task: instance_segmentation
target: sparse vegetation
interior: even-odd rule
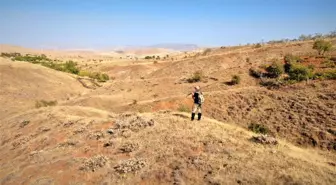
[[[280,77],[283,73],[284,72],[284,68],[282,64],[278,62],[273,62],[271,65],[266,68],[267,74],[268,72],[268,77],[272,78],[276,78]]]
[[[299,63],[303,62],[303,59],[302,59],[298,56],[290,54],[286,54],[288,55],[285,55],[284,59],[285,63],[294,63],[298,62]]]
[[[318,40],[317,40],[314,42],[313,49],[317,50],[319,55],[322,55],[323,56],[326,52],[331,51],[332,47],[332,43],[329,41],[324,40],[320,39]]]
[[[64,72],[74,74],[81,76],[86,76],[90,78],[95,79],[99,82],[105,82],[109,80],[109,76],[107,74],[98,72],[91,72],[80,70],[76,62],[70,60],[70,61],[63,62],[58,60],[53,60],[46,57],[48,56],[41,54],[43,55],[32,55],[26,54],[28,55],[23,56],[19,53],[2,53],[1,56],[6,57],[8,57],[15,61],[22,61],[29,62],[35,64],[39,64],[45,67],[47,67],[55,70]]]
[[[35,106],[37,108],[45,107],[52,106],[56,106],[57,105],[57,101],[53,101],[39,100],[41,101],[36,101]]]
[[[267,134],[269,133],[269,129],[263,125],[254,123],[251,123],[248,127],[248,129],[255,133],[262,134]]]
[[[205,56],[205,55],[209,54],[212,50],[209,48],[208,48],[204,50],[202,54]]]
[[[189,112],[187,113],[191,112],[191,109],[187,106],[183,104],[180,104],[177,110],[180,112]]]
[[[241,77],[238,75],[233,75],[231,80],[231,84],[234,85],[236,85],[240,83],[241,81]]]
[[[81,70],[83,71],[81,71],[77,74],[80,76],[86,77],[85,76],[90,78],[95,79],[99,82],[105,82],[109,80],[110,78],[107,74],[98,72],[92,72]]]
[[[297,63],[293,64],[291,64],[290,68],[288,73],[289,77],[290,80],[294,80],[299,82],[300,81],[311,79],[313,76],[313,71],[309,68],[301,64]]]
[[[336,62],[329,59],[326,59],[326,60],[322,62],[323,67],[328,68],[335,68],[336,66]]]
[[[261,48],[263,46],[259,43],[258,42],[255,46],[255,48]]]
[[[263,79],[260,83],[260,85],[266,87],[270,89],[275,89],[279,88],[282,84],[281,81],[280,81],[276,79],[268,79],[267,78]]]
[[[248,63],[250,62],[250,58],[248,56],[246,59],[247,64]]]
[[[259,78],[263,77],[263,72],[260,70],[252,68],[250,68],[249,71],[249,75],[255,78]]]
[[[203,77],[203,75],[202,71],[196,71],[193,75],[193,76],[187,79],[188,84],[189,83],[193,83],[201,81]]]
[[[336,80],[336,70],[334,69],[332,70],[330,70],[322,72],[318,72],[314,74],[314,79],[320,79],[324,80],[322,79]]]

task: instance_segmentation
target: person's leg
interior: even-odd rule
[[[191,122],[192,121],[194,120],[197,109],[197,104],[194,104],[192,108]]]
[[[202,109],[201,105],[198,105],[198,120],[201,120],[202,114]]]

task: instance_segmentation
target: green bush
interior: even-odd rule
[[[268,77],[273,78],[277,78],[281,76],[282,73],[283,75],[284,69],[283,65],[278,62],[273,62],[271,65],[266,68],[267,74],[268,72]]]
[[[99,82],[105,82],[109,80],[109,76],[106,74],[98,72],[93,72],[89,74],[89,76],[90,78],[95,79]]]
[[[238,75],[233,75],[231,80],[231,84],[234,85],[239,84],[241,80],[240,76]]]
[[[79,71],[78,75],[83,77],[87,76],[88,78],[90,76],[90,72],[88,71],[82,70],[80,71]]]
[[[203,75],[202,71],[196,71],[191,78],[187,79],[188,83],[193,83],[201,81],[201,80],[203,76]]]
[[[63,65],[64,67],[64,72],[66,72],[74,74],[78,74],[79,73],[79,69],[77,67],[77,63],[76,63],[72,61],[68,61]]]
[[[146,56],[145,59],[152,59],[152,57],[150,56]]]
[[[326,51],[327,52],[332,50],[332,44],[331,42],[320,39],[318,40],[316,40],[313,45],[313,49],[317,50],[319,55],[324,55]]]
[[[36,101],[35,106],[37,108],[44,107],[53,106],[57,105],[57,101],[53,101],[39,100],[41,101]]]
[[[336,80],[336,70],[328,70],[330,71],[319,72],[314,74],[314,79],[325,79]]]
[[[84,76],[94,79],[95,79],[99,82],[105,82],[109,80],[110,78],[107,74],[98,72],[92,72],[81,70],[83,71],[79,71],[78,75],[81,76],[85,77]]]
[[[291,65],[290,69],[288,73],[289,77],[290,80],[301,81],[305,80],[310,79],[313,77],[313,70],[312,70],[305,66],[297,63],[295,64],[291,64]]]
[[[269,129],[263,125],[259,124],[252,123],[252,125],[251,123],[248,127],[248,129],[255,133],[261,134],[265,134],[269,133]]]

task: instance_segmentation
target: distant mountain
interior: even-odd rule
[[[148,47],[155,48],[161,48],[174,50],[181,51],[190,51],[194,50],[199,49],[199,46],[198,46],[194,44],[175,44],[171,43],[169,44],[158,44],[150,46]]]

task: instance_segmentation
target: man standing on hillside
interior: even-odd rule
[[[191,121],[193,121],[195,117],[196,113],[198,113],[198,121],[201,120],[202,112],[201,108],[202,104],[204,101],[204,97],[201,91],[200,92],[200,88],[199,86],[195,86],[194,88],[194,92],[192,92],[192,97],[194,101],[194,103],[192,109]]]

